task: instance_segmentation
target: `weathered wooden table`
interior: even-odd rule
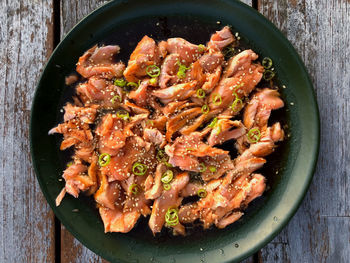
[[[309,191],[300,209],[285,229],[269,244],[258,253],[244,262],[350,262],[350,179],[350,137],[350,0],[245,0],[246,3],[256,8],[276,25],[294,45],[303,59],[311,76],[317,93],[322,125],[320,156],[316,173]],[[56,220],[41,192],[32,169],[28,138],[30,107],[35,87],[44,65],[54,48],[65,35],[79,20],[105,2],[98,0],[0,0],[0,161],[1,169],[0,198],[0,262],[46,262],[107,262],[83,246]]]

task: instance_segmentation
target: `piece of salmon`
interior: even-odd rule
[[[200,168],[198,158],[199,157],[207,157],[205,156],[216,157],[222,155],[227,155],[229,152],[216,148],[214,148],[204,143],[201,139],[201,136],[195,132],[190,135],[184,135],[177,137],[173,144],[165,146],[165,150],[169,157],[170,157],[168,162],[174,166],[179,168],[183,170],[199,172]]]
[[[137,82],[141,78],[147,75],[146,70],[149,65],[157,65],[160,61],[160,53],[157,46],[156,42],[151,38],[145,35],[137,45],[135,49],[130,56],[127,68],[125,69],[124,74],[125,79],[129,82]]]
[[[245,50],[230,59],[226,68],[220,81],[211,94],[209,100],[211,109],[216,109],[218,108],[225,109],[231,106],[231,105],[236,98],[242,99],[250,94],[250,93],[260,81],[262,77],[263,73],[263,68],[260,64],[252,63],[259,57],[251,50]],[[214,98],[219,96],[222,99],[221,103],[214,103]]]
[[[152,92],[152,96],[153,95],[161,100],[160,101],[164,104],[167,104],[173,101],[178,101],[185,100],[192,96],[192,95],[196,93],[195,85],[196,86],[197,85],[197,81],[193,81],[187,83],[179,84],[168,87],[168,88],[156,90]]]
[[[158,146],[161,148],[163,148],[166,144],[165,135],[162,134],[159,130],[154,128],[150,129],[151,128],[145,128],[143,131],[143,138],[147,141],[153,143],[153,144]]]
[[[226,119],[220,119],[213,128],[208,138],[208,144],[211,146],[224,143],[225,142],[232,139],[236,139],[246,134],[246,130],[243,124],[239,121],[233,121]]]
[[[95,184],[92,180],[86,173],[88,168],[80,162],[78,161],[77,161],[68,167],[67,167],[62,176],[65,180],[66,184],[65,183],[65,188],[61,192],[56,199],[56,206],[60,205],[61,202],[66,192],[77,198],[80,192],[81,191],[85,191]]]
[[[159,79],[159,84],[160,88],[164,89],[179,82],[181,80],[177,77],[177,73],[179,68],[178,62],[180,61],[180,56],[177,54],[171,54],[166,57],[163,64],[162,63]]]
[[[159,232],[160,232],[163,227],[165,223],[165,214],[169,208],[175,208],[179,207],[182,201],[182,197],[179,196],[180,191],[188,184],[189,180],[189,175],[187,172],[176,175],[175,179],[171,183],[171,189],[167,191],[163,190],[162,194],[155,200],[153,204],[151,216],[149,221],[149,225],[154,235]]]
[[[191,108],[187,109],[176,115],[168,119],[167,123],[166,124],[166,140],[171,143],[173,134],[178,131],[182,128],[189,124],[190,124],[191,120],[196,118],[197,117],[202,114],[201,108],[199,107],[194,107],[196,108]]]
[[[100,123],[95,132],[99,136],[98,145],[100,153],[105,153],[109,154],[113,156],[119,153],[119,149],[125,145],[125,141],[127,137],[123,128],[124,128],[123,120],[119,118],[114,114],[106,114],[102,119]]]
[[[207,45],[208,49],[214,51],[220,51],[225,47],[229,45],[235,41],[235,39],[231,32],[229,27],[227,26],[224,27],[224,28],[219,31],[217,31],[211,36],[210,40]]]
[[[126,66],[121,62],[114,62],[114,58],[116,54],[118,54],[120,50],[119,46],[108,46],[98,47],[96,45],[84,53],[84,55],[80,57],[76,67],[76,71],[85,78],[89,78],[93,76],[100,76],[98,77],[109,79],[121,77]]]
[[[64,150],[74,145],[76,145],[82,143],[91,143],[93,138],[93,137],[92,133],[88,124],[80,121],[81,120],[76,119],[72,119],[67,122],[65,122],[50,130],[48,134],[60,133],[64,135],[64,139],[61,144],[60,149],[60,150]]]
[[[271,114],[271,110],[276,110],[284,107],[284,103],[279,94],[277,90],[267,88],[263,88],[265,89],[260,90],[253,94],[252,98],[249,103],[245,108],[243,118],[244,125],[249,129],[253,127],[258,127],[262,131],[267,129],[268,120]]]
[[[156,172],[151,187],[145,193],[145,197],[148,199],[153,200],[157,198],[162,194],[163,188],[161,180],[162,175],[166,172],[167,168],[165,164],[161,163],[157,165]]]
[[[137,89],[130,92],[129,97],[130,99],[134,100],[137,105],[143,107],[147,106],[148,92],[149,80],[147,79],[142,81]]]
[[[110,232],[117,232],[126,233],[128,232],[134,227],[138,220],[141,214],[138,211],[124,212],[120,208],[116,209],[112,209],[106,208],[102,207],[99,207],[99,212],[103,222],[104,223],[105,233]]]
[[[101,172],[108,176],[109,181],[118,180],[124,180],[131,176],[132,171],[132,167],[135,162],[140,162],[148,166],[147,173],[143,176],[147,177],[149,171],[153,169],[155,165],[155,149],[153,145],[145,141],[141,138],[137,136],[133,136],[126,139],[124,147],[119,150],[118,154],[112,157],[109,164],[101,168]]]
[[[199,48],[198,45],[193,44],[184,39],[180,38],[171,38],[167,40],[167,51],[171,54],[175,54],[179,55],[180,61],[183,64],[187,63],[191,63],[199,59],[202,53],[203,55],[204,50]]]

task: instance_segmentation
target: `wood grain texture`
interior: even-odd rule
[[[316,173],[308,193],[301,207],[286,229],[272,242],[262,250],[262,262],[350,262],[349,219],[349,198],[350,192],[349,187],[350,155],[349,151],[350,143],[348,136],[350,129],[349,123],[350,115],[350,66],[348,62],[350,55],[350,2],[339,0],[324,1],[312,0],[286,0],[282,1],[262,0],[258,3],[260,11],[278,27],[293,44],[305,62],[315,87],[319,106],[321,122],[321,143],[319,159]]]
[[[42,194],[32,168],[29,145],[29,123],[31,102],[37,81],[44,64],[52,50],[52,1],[44,0],[33,1],[29,0],[19,1],[0,1],[0,98],[0,176],[1,180],[0,187],[0,262],[54,262],[55,256],[53,214]]]
[[[71,28],[75,26],[78,22],[91,12],[109,1],[102,0],[77,0],[75,1],[60,1],[60,29],[61,39],[68,33]],[[62,226],[61,229],[61,263],[87,263],[85,262],[94,263],[107,262],[84,246],[77,240]]]

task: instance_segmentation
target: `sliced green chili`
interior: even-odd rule
[[[171,170],[167,170],[166,173],[165,171],[161,177],[161,182],[165,183],[166,184],[170,183],[173,179],[173,172]]]
[[[158,66],[154,65],[149,65],[146,69],[147,76],[148,75],[152,78],[158,77],[160,74],[160,68]]]
[[[261,136],[260,130],[257,128],[252,128],[254,129],[250,129],[247,135],[248,139],[250,143],[255,143],[259,141]]]
[[[150,79],[149,83],[152,85],[156,85],[157,83],[157,78],[155,77],[151,79]]]
[[[205,91],[203,89],[199,89],[196,91],[197,97],[201,99],[205,97],[206,95]]]
[[[115,104],[115,100],[118,99],[120,103],[121,101],[122,103],[122,97],[118,95],[115,96],[111,99],[111,103],[114,104]]]
[[[201,110],[203,114],[208,114],[210,110],[209,106],[206,104],[202,106]]]
[[[222,104],[222,98],[220,94],[217,93],[213,95],[213,101],[212,99],[213,104],[217,106]]]
[[[262,66],[266,69],[270,69],[272,67],[273,63],[271,58],[267,57],[265,57],[262,61]]]
[[[208,127],[213,128],[215,127],[218,121],[218,119],[219,118],[215,117],[208,126]]]
[[[122,79],[117,79],[114,81],[114,85],[116,86],[123,87],[125,86],[127,82],[123,79],[121,78]]]
[[[168,208],[168,209],[165,215],[165,221],[168,226],[175,226],[179,223],[178,210],[174,208]]]
[[[207,195],[207,191],[203,188],[202,188],[197,191],[197,195],[201,198],[205,198]]]
[[[217,171],[217,168],[214,166],[209,166],[209,171],[214,173],[215,172]]]
[[[111,155],[107,153],[102,153],[99,157],[98,162],[101,167],[103,167],[109,164],[111,159]]]
[[[167,183],[165,184],[163,184],[164,191],[165,190],[167,191],[171,189],[171,185]]]
[[[265,70],[263,74],[263,76],[264,80],[269,81],[274,78],[275,74],[272,70]]]
[[[148,166],[144,164],[137,162],[133,164],[132,170],[133,174],[140,176],[144,175],[147,172]]]
[[[129,190],[132,194],[137,195],[140,191],[140,186],[137,184],[132,184],[129,188]]]
[[[118,115],[116,116],[124,120],[128,120],[130,116],[129,117],[129,112],[128,112],[125,110],[118,110],[116,114]]]
[[[205,172],[207,168],[204,163],[200,163],[199,166],[200,166],[200,170],[198,170],[202,173]]]

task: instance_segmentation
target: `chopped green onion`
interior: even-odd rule
[[[222,98],[220,94],[215,94],[213,98],[213,104],[217,106],[222,104]]]
[[[201,110],[203,114],[208,114],[210,110],[209,106],[206,104],[202,106]]]
[[[138,88],[140,83],[130,82],[129,83],[128,81],[127,86],[134,87]]]
[[[135,175],[141,176],[145,174],[147,172],[148,166],[144,164],[137,162],[133,164],[132,171]]]
[[[123,87],[126,85],[126,81],[125,80],[121,78],[122,79],[117,79],[114,81],[114,85],[116,86]]]
[[[156,85],[157,83],[157,78],[155,77],[151,79],[150,79],[149,83],[152,85]]]
[[[203,98],[207,95],[206,94],[204,90],[202,89],[198,89],[196,93],[198,98],[202,99]]]
[[[115,96],[111,99],[111,103],[114,104],[115,104],[115,100],[118,99],[120,103],[121,101],[122,103],[122,97],[118,95]]]
[[[260,130],[257,128],[252,128],[254,129],[250,129],[247,135],[248,139],[250,143],[255,143],[259,141],[261,136]]]
[[[215,117],[208,126],[208,127],[213,128],[215,127],[218,121],[218,119],[219,118]]]
[[[274,79],[275,73],[273,71],[269,70],[265,70],[263,74],[263,78],[267,81],[270,81],[273,77]]]
[[[202,44],[199,44],[198,47],[198,51],[201,52],[202,52],[206,50],[206,46]]]
[[[124,120],[128,120],[130,116],[129,117],[129,112],[128,112],[125,110],[118,110],[117,113],[117,117],[118,117]]]
[[[262,66],[266,69],[270,69],[272,67],[273,63],[271,59],[272,58],[266,57],[262,60]]]
[[[175,208],[168,208],[168,209],[165,215],[165,221],[168,226],[175,226],[179,223],[178,210]]]
[[[211,172],[216,172],[217,170],[218,169],[214,166],[209,166],[210,173]]]
[[[205,198],[207,195],[207,191],[203,188],[202,188],[197,191],[197,195],[202,198]]]
[[[200,170],[198,170],[202,173],[205,172],[207,168],[204,163],[200,163],[199,166],[200,166]]]
[[[173,179],[173,172],[171,170],[167,170],[166,173],[165,171],[161,177],[161,182],[165,183],[166,184],[170,183]]]
[[[167,191],[171,189],[171,185],[167,183],[165,184],[163,184],[164,191],[165,190]]]
[[[159,162],[164,162],[168,160],[168,156],[166,155],[165,151],[160,149],[161,150],[158,150],[156,157]]]
[[[180,66],[179,67],[177,74],[177,77],[180,78],[185,78],[186,74],[186,71],[191,67],[186,67],[185,65],[181,64],[179,60],[178,60],[176,64]]]
[[[68,162],[66,166],[69,167],[72,165],[73,165],[73,161],[69,162]]]
[[[102,153],[99,157],[98,162],[101,167],[103,167],[109,164],[111,159],[111,155],[107,153]]]
[[[149,65],[146,69],[146,71],[147,75],[148,75],[153,78],[158,77],[160,74],[160,68],[158,66],[154,65]]]
[[[137,195],[140,191],[140,186],[137,184],[132,184],[129,188],[129,190],[132,194]]]

